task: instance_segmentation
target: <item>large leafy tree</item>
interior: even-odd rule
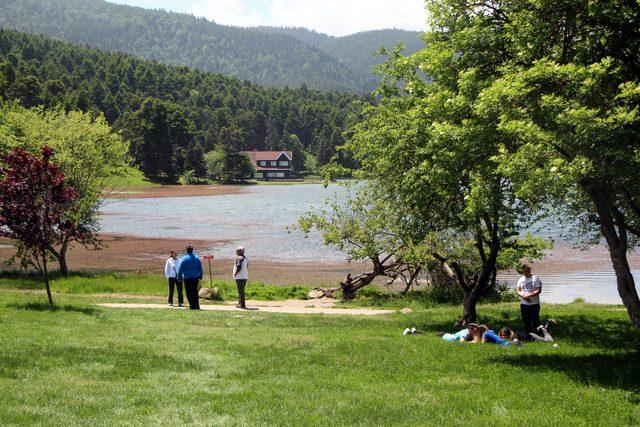
[[[14,149],[9,153],[1,156],[5,167],[0,168],[0,236],[18,240],[18,253],[24,262],[36,266],[43,278],[49,302],[53,306],[53,300],[50,288],[48,263],[50,247],[61,243],[66,239],[72,238],[78,241],[83,240],[83,235],[71,218],[70,212],[77,196],[73,188],[68,185],[66,178],[57,165],[51,161],[53,150],[48,147],[41,147],[41,157],[33,156],[21,148]]]
[[[497,158],[505,138],[498,130],[496,122],[477,112],[474,108],[483,89],[490,86],[506,52],[502,40],[503,32],[490,22],[469,32],[450,31],[470,24],[475,17],[449,14],[445,7],[450,2],[433,2],[431,9],[431,30],[426,36],[426,48],[409,57],[402,57],[396,50],[383,68],[384,80],[378,91],[381,96],[380,104],[366,108],[363,120],[355,126],[353,136],[345,146],[362,166],[361,176],[368,178],[383,192],[397,200],[396,208],[407,213],[403,217],[415,227],[414,239],[429,249],[429,255],[440,262],[443,268],[462,289],[465,295],[463,312],[458,324],[466,324],[476,320],[476,303],[494,287],[498,270],[516,266],[522,257],[535,258],[541,256],[545,245],[538,239],[520,236],[535,207],[517,198],[511,180],[500,171]]]
[[[617,290],[640,337],[640,300],[627,258],[628,251],[637,245],[640,234],[640,183],[637,172],[640,167],[640,4],[632,0],[607,0],[603,1],[567,0],[562,2],[530,0],[515,2],[448,2],[449,13],[459,16],[475,15],[465,31],[474,31],[491,19],[502,28],[509,53],[491,86],[485,90],[476,108],[478,113],[497,123],[499,132],[506,136],[498,160],[503,174],[511,178],[521,199],[551,202],[571,221],[567,223],[590,243],[605,240],[617,280]],[[489,51],[479,48],[476,55],[487,55]],[[450,34],[461,32],[458,28],[449,30]]]
[[[218,139],[218,151],[224,153],[221,164],[220,177],[224,183],[240,182],[250,178],[255,169],[254,165],[246,154],[240,152],[237,148],[244,137],[244,132],[240,129],[236,127],[230,127],[221,129]],[[210,164],[210,169],[215,167]]]
[[[38,153],[44,144],[54,149],[53,160],[65,175],[67,183],[75,189],[76,198],[71,202],[73,207],[67,214],[82,233],[81,245],[96,249],[100,247],[99,230],[99,209],[110,189],[109,178],[122,172],[127,164],[128,146],[119,135],[112,132],[110,127],[102,117],[80,112],[66,112],[60,109],[46,110],[40,108],[26,109],[14,103],[6,103],[0,107],[0,154],[5,154],[14,148],[22,148],[33,154]],[[66,234],[59,244],[48,247],[50,252],[58,262],[62,273],[68,274],[67,253],[75,241],[76,234]]]

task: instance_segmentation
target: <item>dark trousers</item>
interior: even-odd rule
[[[183,300],[182,281],[179,281],[175,278],[169,278],[168,281],[168,286],[169,290],[168,301],[171,304],[173,304],[173,299],[174,287],[177,287],[178,299],[179,304],[183,304]]]
[[[199,303],[198,290],[199,279],[184,279],[185,285],[185,291],[189,305],[190,309],[200,309]]]
[[[537,328],[540,324],[539,314],[540,312],[540,304],[536,304],[530,305],[521,304],[520,308],[524,327],[527,333],[536,332]]]
[[[241,307],[245,307],[245,288],[247,281],[247,279],[236,279],[237,288],[238,292],[238,299],[239,297],[238,303]]]

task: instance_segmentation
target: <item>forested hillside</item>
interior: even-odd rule
[[[2,0],[0,10],[0,27],[47,36],[75,43],[82,43],[102,50],[124,52],[166,63],[194,67],[244,79],[263,85],[282,87],[298,87],[304,84],[312,88],[341,91],[363,92],[371,89],[369,73],[363,73],[350,68],[349,62],[342,62],[326,53],[322,50],[284,34],[258,32],[248,29],[225,26],[188,15],[112,4],[99,0]]]
[[[335,92],[321,92],[303,87],[295,89],[262,88],[252,83],[201,70],[166,65],[120,53],[108,53],[45,38],[7,30],[0,30],[0,98],[18,100],[25,106],[43,105],[50,108],[59,105],[66,109],[102,112],[110,124],[131,142],[132,156],[148,177],[172,181],[189,169],[203,175],[202,154],[216,147],[230,147],[235,150],[268,149],[291,149],[303,155],[305,151],[315,156],[319,164],[327,163],[342,140],[341,134],[347,125],[348,116],[353,107],[354,96]]]
[[[396,29],[375,30],[357,33],[341,37],[335,37],[302,28],[257,27],[256,30],[277,34],[285,34],[312,45],[320,49],[365,76],[368,86],[373,88],[379,79],[371,73],[371,67],[383,61],[383,57],[373,55],[383,47],[390,51],[399,43],[404,44],[404,54],[411,54],[425,46],[420,37],[421,33]]]

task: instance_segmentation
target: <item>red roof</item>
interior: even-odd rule
[[[254,163],[258,161],[265,160],[270,161],[277,160],[283,154],[290,160],[292,160],[292,151],[259,151],[255,150],[253,151],[243,151],[242,153],[248,155]]]

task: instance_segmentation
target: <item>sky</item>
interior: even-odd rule
[[[426,30],[426,13],[423,0],[106,0],[115,3],[186,13],[207,18],[221,24],[246,27],[262,25],[273,26],[288,26],[303,27],[334,36],[340,36],[368,30],[391,28],[422,31]]]

